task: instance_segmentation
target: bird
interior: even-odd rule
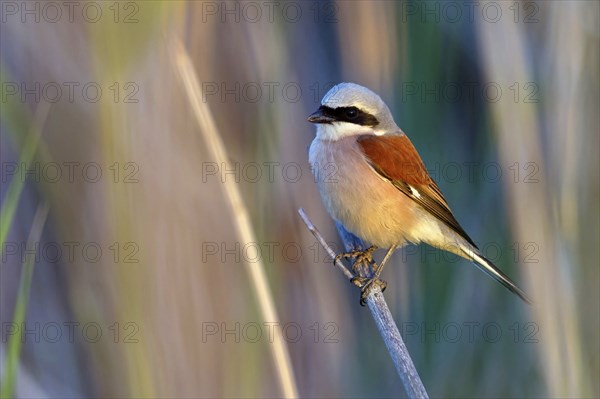
[[[526,293],[484,255],[457,221],[441,191],[429,174],[421,158],[409,138],[397,125],[389,108],[379,95],[367,88],[355,83],[340,83],[330,89],[323,98],[318,109],[308,117],[308,121],[316,125],[316,135],[309,148],[309,161],[323,204],[332,218],[343,225],[345,229],[373,245],[366,250],[343,253],[335,258],[355,258],[354,269],[359,261],[372,262],[372,252],[379,248],[389,248],[380,265],[374,265],[370,278],[361,277],[357,285],[363,287],[361,302],[365,299],[366,287],[377,281],[386,285],[380,277],[384,265],[395,250],[406,245],[423,243],[453,253],[474,263],[478,268],[529,304],[533,303]]]

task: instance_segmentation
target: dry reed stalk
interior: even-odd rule
[[[176,41],[173,46],[175,55],[174,62],[180,76],[194,114],[215,161],[230,168],[230,162],[210,110],[201,100],[202,96],[200,87],[188,53],[180,42]],[[254,233],[248,211],[243,201],[236,183],[231,180],[225,180],[222,185],[230,207],[240,241],[242,245],[257,242]],[[252,286],[257,297],[262,318],[268,322],[278,323],[279,319],[275,308],[273,296],[267,281],[264,265],[261,260],[251,264],[245,261],[246,269],[249,274]],[[294,398],[298,397],[297,387],[288,351],[281,334],[274,334],[271,354],[274,361],[283,393],[286,398]]]

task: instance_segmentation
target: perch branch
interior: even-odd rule
[[[299,213],[305,224],[309,230],[334,261],[334,263],[344,274],[348,280],[351,280],[354,276],[345,266],[340,260],[336,259],[336,253],[328,244],[320,233],[312,223],[308,217],[305,213],[303,209],[299,209]]]
[[[419,376],[385,300],[380,287],[375,284],[371,284],[365,300],[383,339],[407,394],[409,398],[428,398],[428,395]],[[334,260],[336,258],[336,254],[310,220],[303,209],[298,209],[299,214],[309,230],[321,245]],[[338,230],[347,250],[365,247],[361,240],[338,224]],[[354,276],[340,260],[336,260],[335,264],[350,281]]]

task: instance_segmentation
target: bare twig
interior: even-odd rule
[[[380,287],[376,284],[372,284],[369,288],[365,301],[369,308],[394,364],[409,398],[428,398],[428,395],[418,374],[411,358],[384,298]],[[298,212],[309,230],[331,257],[335,260],[336,254],[328,244],[307,216],[303,209],[299,209]],[[345,246],[347,250],[364,248],[365,247],[361,240],[343,228],[343,226],[338,224],[337,226]],[[344,274],[349,280],[354,277],[339,259],[335,264]]]
[[[379,286],[373,284],[371,289],[365,300],[371,312],[376,324],[389,352],[398,373],[409,398],[428,398],[428,395],[415,367],[398,329],[395,323]]]
[[[349,280],[353,278],[353,274],[349,271],[341,261],[336,259],[336,254],[334,250],[329,246],[320,233],[312,223],[306,214],[303,209],[299,209],[299,213],[305,224],[309,230],[334,261],[334,263],[344,274]]]

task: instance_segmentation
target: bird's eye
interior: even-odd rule
[[[354,108],[350,108],[345,111],[345,114],[348,119],[353,119],[357,117],[358,115],[358,110]]]

